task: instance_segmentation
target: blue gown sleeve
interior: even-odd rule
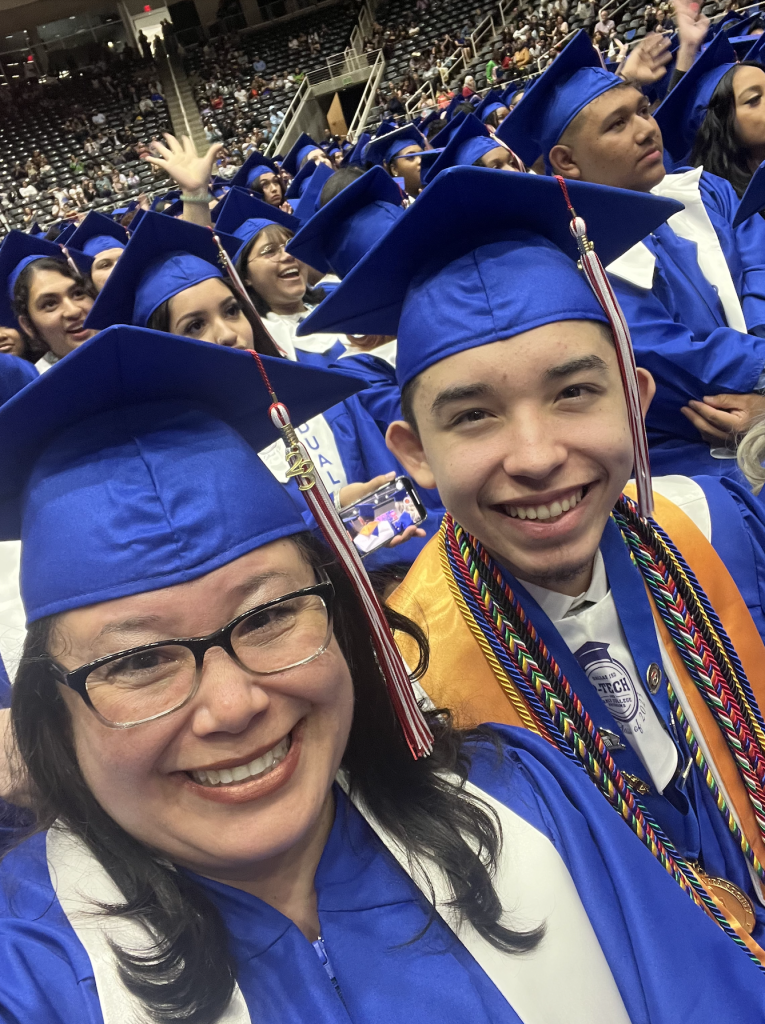
[[[620,817],[581,769],[574,767],[551,744],[526,729],[494,725],[503,742],[503,759],[499,766],[493,748],[474,758],[470,779],[549,835],[568,867],[620,991],[631,1020],[656,1024],[678,1024],[689,1020],[697,1024],[737,1024],[762,1019],[765,1012],[765,982],[761,973],[748,957],[683,891]]]
[[[765,339],[724,327],[717,328],[701,340],[694,340],[686,326],[674,321],[658,298],[651,292],[628,283],[612,275],[610,279],[629,326],[637,364],[653,374],[657,387],[656,395],[646,418],[649,435],[681,437],[693,441],[699,441],[699,433],[679,410],[691,399],[701,399],[706,395],[725,393],[750,394],[755,388],[765,364]]]
[[[7,856],[0,867],[0,948],[2,952],[2,968],[0,972],[0,1021],[4,1024],[104,1024],[91,963],[87,953],[68,922],[52,888],[45,855],[45,835],[37,835]]]
[[[728,249],[733,245],[739,258],[740,280],[737,285],[747,326],[750,331],[762,328],[765,334],[765,220],[759,216],[750,217],[734,229],[732,223],[739,206],[740,200],[729,182],[707,172],[703,172],[699,184],[702,197],[730,265],[734,262],[729,256]]]

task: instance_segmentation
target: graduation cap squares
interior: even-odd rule
[[[389,164],[405,148],[416,144],[421,149],[425,149],[426,145],[424,137],[413,125],[409,124],[371,140],[367,147],[366,154],[367,163],[380,165],[384,163]]]
[[[128,240],[128,234],[125,228],[118,224],[111,218],[91,210],[80,225],[76,227],[66,240],[62,240],[60,234],[58,242],[64,241],[67,246],[83,252],[87,255],[94,257],[101,252],[115,248],[125,248]]]

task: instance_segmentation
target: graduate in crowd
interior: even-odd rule
[[[536,82],[497,133],[529,166],[541,152],[549,170],[566,178],[664,195],[680,200],[686,209],[607,269],[630,327],[638,363],[651,371],[657,383],[657,397],[647,421],[654,468],[659,472],[693,472],[737,475],[735,452],[725,444],[732,431],[744,429],[749,419],[765,411],[765,349],[761,336],[765,319],[765,223],[754,217],[733,229],[738,199],[729,183],[699,168],[666,176],[662,160],[662,135],[650,112],[648,99],[636,88],[604,70],[585,33],[579,33]],[[710,415],[727,422],[724,430],[705,419],[705,406],[716,406]],[[681,32],[698,32],[693,23]],[[730,46],[723,35],[719,45]]]
[[[501,94],[494,89],[490,89],[475,109],[475,116],[483,123],[493,128],[497,128],[508,115],[509,110]]]
[[[368,164],[382,166],[393,178],[402,178],[404,191],[413,199],[417,197],[422,189],[420,173],[420,153],[427,148],[426,140],[414,126],[409,124],[371,139],[366,149],[365,159]]]
[[[66,239],[67,248],[81,252],[93,259],[90,269],[90,278],[97,293],[101,291],[126,246],[129,237],[126,229],[112,219],[93,210],[89,212],[82,222]]]
[[[511,150],[494,135],[481,123],[476,115],[467,114],[425,176],[426,183],[432,181],[440,172],[448,167],[458,165],[479,166],[509,171],[525,171],[525,167]]]
[[[40,373],[49,368],[52,363],[66,356],[95,333],[83,325],[94,300],[95,290],[89,278],[92,257],[73,251],[67,259],[59,245],[14,230],[7,235],[0,246],[0,321],[7,327],[21,330],[37,358],[35,364]]]
[[[233,348],[247,349],[323,367],[338,357],[344,346],[338,339],[317,338],[321,348],[296,349],[286,332],[274,330],[278,318],[260,317],[238,294],[220,267],[220,254],[210,230],[150,213],[144,217],[88,317],[88,324],[99,330],[115,324],[131,324]],[[387,424],[378,424],[354,396],[297,428],[302,440],[312,452],[327,489],[336,497],[339,507],[351,506],[402,471],[384,443]],[[294,219],[252,197],[232,189],[217,220],[230,228],[241,218],[237,236],[215,231],[231,260],[244,244],[239,262],[251,290],[253,280],[267,297],[304,294],[306,269],[300,264],[297,278],[280,274],[286,263],[298,267],[296,259],[284,255],[284,242],[292,234],[282,223]],[[370,569],[402,565],[401,575],[416,557],[427,538],[438,530],[439,520],[433,516],[427,522],[428,531],[413,526],[369,557]],[[282,444],[280,440],[260,455],[282,482],[287,481]],[[267,211],[270,219],[249,217],[254,208]],[[271,246],[280,251],[274,256],[262,253]],[[286,233],[281,242],[273,241],[276,232]]]
[[[523,729],[459,732],[441,712],[420,713],[377,606],[361,604],[356,587],[369,594],[360,566],[349,574],[305,529],[302,512],[255,454],[274,437],[269,395],[254,360],[244,353],[119,326],[105,332],[0,410],[0,457],[4,494],[0,528],[5,536],[24,534],[24,599],[31,630],[13,694],[13,728],[35,792],[36,829],[0,863],[0,934],[5,955],[0,980],[0,1016],[5,1022],[158,1021],[172,1017],[202,1024],[387,1023],[411,1017],[426,1024],[591,1024],[594,1014],[616,1024],[743,1024],[763,1016],[765,989],[761,973],[676,882],[576,769],[546,743]],[[270,385],[298,421],[349,396],[353,379],[264,357]],[[416,630],[398,616],[397,629]]]
[[[722,33],[720,40],[702,53],[662,103],[655,116],[662,132],[668,154],[676,163],[703,166],[705,170],[729,181],[738,196],[742,197],[754,172],[765,157],[765,126],[762,113],[762,101],[765,88],[765,73],[758,59],[765,41],[760,36],[746,62],[738,63],[733,48]]]
[[[292,209],[286,209],[285,202],[286,187],[279,167],[269,158],[256,151],[249,156],[230,183],[232,188],[236,187],[247,188],[269,205],[286,210],[290,214]]]
[[[761,579],[765,576],[765,512],[746,487],[714,478],[656,480],[656,522],[640,517],[633,502],[622,495],[636,457],[645,474],[641,409],[648,409],[655,385],[644,368],[629,383],[630,420],[607,316],[579,270],[563,188],[554,178],[458,167],[445,170],[304,325],[306,330],[396,331],[404,421],[389,427],[388,444],[420,488],[437,487],[448,512],[439,538],[430,543],[392,599],[393,606],[420,622],[431,642],[431,660],[422,684],[437,706],[450,707],[463,725],[496,720],[524,726],[545,736],[582,765],[602,788],[615,765],[687,863],[722,902],[764,963],[765,913],[761,890],[765,852],[756,778],[763,756],[763,724],[756,696],[765,694]],[[608,263],[675,212],[676,202],[570,181],[569,198]],[[453,233],[450,212],[462,212],[463,231]],[[717,704],[716,685],[724,686],[726,712]],[[750,752],[740,762],[740,743]]]

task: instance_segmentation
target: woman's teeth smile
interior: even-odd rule
[[[290,279],[299,277],[299,268],[289,268],[279,273],[279,277],[285,279],[285,278]]]
[[[578,503],[582,500],[585,490],[584,488],[579,488],[563,499],[554,501],[550,504],[526,505],[504,505],[505,514],[513,518],[544,521],[557,519],[569,511],[574,509]]]
[[[188,773],[199,785],[212,787],[229,785],[267,774],[283,761],[289,751],[292,737],[288,735],[263,755],[251,761],[231,768],[199,770],[193,770]]]

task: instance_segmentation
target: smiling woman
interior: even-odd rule
[[[84,323],[95,297],[93,286],[62,259],[44,258],[29,264],[18,274],[13,289],[13,308],[19,324],[31,343],[61,359],[94,335],[95,331],[84,328]]]

